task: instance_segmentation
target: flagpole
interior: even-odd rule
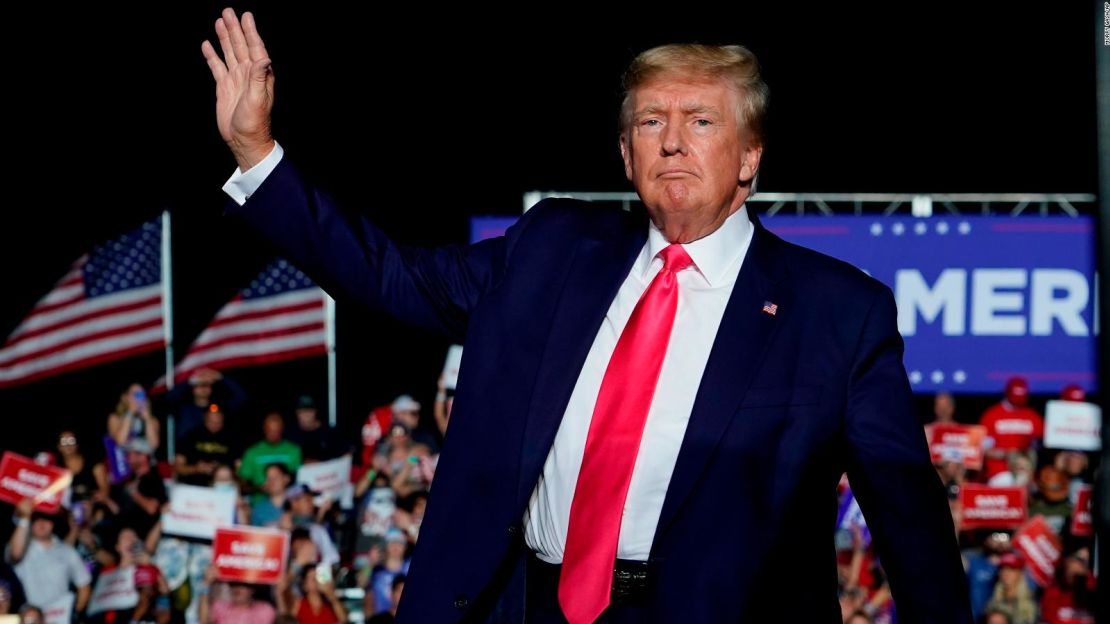
[[[169,210],[164,210],[162,214],[161,279],[162,291],[164,340],[165,346],[165,380],[167,391],[173,389],[174,385],[173,319],[172,292],[171,239],[171,220]],[[167,459],[172,463],[174,456],[175,422],[172,410],[167,415]]]
[[[336,393],[337,381],[336,371],[335,308],[335,300],[325,292],[325,319],[326,343],[328,370],[328,394],[329,426],[334,429],[337,423],[337,397]]]

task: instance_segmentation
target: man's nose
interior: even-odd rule
[[[665,126],[661,139],[661,146],[663,155],[671,155],[682,152],[684,155],[686,151],[686,139],[683,126],[680,122],[671,121]]]

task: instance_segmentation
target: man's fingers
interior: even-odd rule
[[[215,51],[210,42],[206,40],[202,42],[201,49],[214,78],[217,82],[221,81],[226,75],[227,71],[226,67]]]
[[[224,56],[227,69],[232,71],[237,67],[238,63],[230,37],[230,33],[223,18],[216,19],[216,30]]]
[[[226,8],[223,13],[223,19],[230,36],[231,43],[238,62],[242,63],[248,61],[250,57],[243,32],[238,19],[231,8]]]
[[[242,24],[251,61],[257,61],[268,57],[264,44],[257,30],[253,14],[250,12],[245,12],[242,19]]]

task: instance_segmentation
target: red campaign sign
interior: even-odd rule
[[[960,489],[961,519],[961,529],[995,528],[1010,529],[1020,527],[1026,520],[1027,499],[1025,487],[992,487],[980,484],[965,483]]]
[[[66,488],[70,485],[72,478],[68,470],[52,466],[43,466],[26,457],[6,450],[0,462],[0,500],[15,505],[19,504],[25,497],[35,500],[35,509],[51,513],[58,512]]]
[[[928,424],[930,450],[934,463],[953,459],[961,461],[968,470],[978,470],[982,468],[983,460],[983,441],[986,435],[986,427],[979,425],[941,424]]]
[[[1093,534],[1092,515],[1092,497],[1093,487],[1090,485],[1084,485],[1079,487],[1077,491],[1078,495],[1074,508],[1071,526],[1071,534],[1075,536],[1089,536]]]
[[[1016,532],[1012,540],[1014,546],[1024,557],[1027,570],[1032,578],[1042,587],[1046,587],[1051,584],[1057,564],[1060,559],[1062,546],[1060,539],[1046,523],[1043,516],[1037,514],[1026,525]]]
[[[276,585],[284,574],[285,563],[289,537],[287,532],[278,530],[239,526],[240,527],[217,527],[213,543],[212,560],[215,565],[218,579],[224,581]]]

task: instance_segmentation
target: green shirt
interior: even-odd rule
[[[295,474],[301,465],[302,461],[302,452],[299,446],[287,440],[282,440],[274,445],[264,440],[249,447],[244,454],[239,471],[239,477],[259,487],[265,480],[265,471],[267,466],[274,463],[281,463],[287,466],[291,473]]]

